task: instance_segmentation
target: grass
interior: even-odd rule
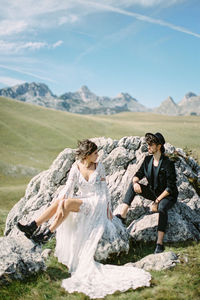
[[[1,140],[0,155],[0,235],[3,235],[4,226],[7,214],[14,204],[23,196],[27,184],[31,178],[30,174],[22,171],[34,168],[39,171],[46,169],[65,147],[75,148],[78,139],[102,136],[118,139],[124,136],[144,136],[145,132],[162,132],[166,140],[177,147],[191,149],[194,156],[200,157],[200,142],[199,138],[200,118],[195,116],[186,116],[174,117],[164,116],[147,113],[123,113],[110,116],[89,116],[72,114],[45,108],[0,97],[0,136]],[[168,245],[166,250],[171,250],[180,255],[181,263],[173,269],[159,272],[152,272],[152,284],[150,288],[144,288],[124,293],[107,296],[106,299],[136,299],[140,300],[147,299],[170,300],[174,299],[195,300],[200,298],[200,244],[195,242],[187,242],[187,243]],[[89,299],[84,294],[67,294],[60,286],[61,280],[69,275],[66,268],[62,265],[51,255],[47,262],[48,267],[46,271],[30,277],[23,281],[14,281],[9,285],[0,288],[0,300],[38,300]],[[137,260],[153,252],[153,244],[138,244],[133,246],[128,256],[122,255],[109,262],[119,264]],[[54,248],[54,243],[49,243],[49,247]],[[188,263],[183,259],[188,256]],[[21,167],[12,171],[15,166]]]
[[[113,295],[109,295],[104,299],[111,300],[118,299],[122,300],[126,299],[141,300],[145,299],[152,300],[196,300],[200,298],[200,243],[194,242],[184,242],[186,243],[172,244],[168,244],[166,247],[166,251],[173,251],[179,255],[180,263],[172,269],[160,271],[151,271],[152,279],[150,288],[140,288],[134,291],[130,290],[124,293],[117,292]],[[14,281],[9,285],[0,287],[1,300],[46,300],[44,299],[53,300],[75,300],[73,299],[83,300],[90,299],[83,294],[79,293],[68,294],[61,286],[61,281],[69,276],[66,267],[59,263],[52,253],[47,260],[47,267],[46,271],[36,275],[34,275],[22,281]],[[135,261],[152,252],[154,248],[152,244],[132,244],[131,249],[128,255],[122,255],[117,258],[113,259],[108,263],[119,264],[123,264],[131,261]],[[46,246],[53,249],[55,244],[55,240],[48,242],[50,243]]]

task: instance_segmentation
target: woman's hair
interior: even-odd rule
[[[97,145],[93,142],[88,139],[86,139],[82,141],[78,141],[78,149],[76,150],[76,154],[79,159],[84,159],[91,154],[96,150],[97,150]]]

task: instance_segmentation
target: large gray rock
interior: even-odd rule
[[[200,168],[193,158],[188,158],[182,149],[176,148],[169,144],[165,145],[167,154],[174,156],[177,175],[177,182],[179,193],[178,203],[169,211],[169,223],[168,230],[165,236],[165,241],[174,242],[172,241],[200,240],[200,199],[195,190],[190,183],[189,179],[200,180]],[[8,215],[6,223],[5,235],[11,238],[16,238],[20,234],[16,227],[16,221],[29,222],[41,214],[51,203],[57,196],[60,190],[65,184],[71,166],[75,159],[75,149],[64,149],[58,156],[52,164],[49,169],[40,173],[32,179],[28,185],[24,196],[12,209]],[[130,182],[134,174],[140,166],[147,152],[147,147],[143,137],[124,137],[118,141],[103,137],[92,139],[98,146],[100,159],[104,164],[106,172],[106,178],[111,196],[112,207],[116,214],[120,209],[120,205]],[[128,231],[135,241],[155,241],[157,233],[158,213],[153,214],[150,210],[151,202],[138,195],[133,202],[127,216]],[[110,240],[109,234],[104,234],[98,245],[95,256],[96,260],[105,260],[108,256],[122,252],[127,252],[129,248],[129,239],[128,234],[120,232],[117,240]],[[1,258],[1,249],[0,251],[0,260]]]
[[[45,270],[45,264],[44,260],[41,255],[41,247],[36,245],[26,238],[23,234],[19,234],[17,237],[13,237],[9,236],[0,238],[0,285],[7,283],[14,279],[24,279],[27,275],[34,274],[41,270]]]
[[[147,271],[153,270],[160,271],[166,269],[168,269],[174,267],[178,262],[179,264],[179,260],[175,253],[171,252],[162,252],[164,253],[155,254],[151,254],[147,256],[135,263],[127,263],[126,266],[130,266],[137,267],[143,269]]]

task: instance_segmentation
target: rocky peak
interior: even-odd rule
[[[169,104],[177,106],[177,105],[171,96],[168,96],[168,98],[164,100],[161,104],[162,105],[163,104],[167,104],[168,105]]]
[[[48,86],[43,83],[34,83],[36,82],[28,83],[27,82],[22,84],[13,86],[14,87],[5,88],[0,90],[0,95],[7,97],[15,98],[20,100],[22,96],[31,97],[44,97],[48,95],[48,96],[55,97],[51,91],[48,87]]]
[[[179,113],[179,109],[178,105],[174,102],[173,98],[169,96],[168,98],[163,101],[159,107],[154,110],[154,112],[162,114],[173,115],[178,115]]]
[[[196,94],[192,92],[188,92],[185,96],[185,98],[188,98],[186,99],[197,96]]]
[[[185,105],[187,105],[188,101],[190,101],[191,98],[196,97],[198,96],[192,92],[188,92],[179,103],[180,106]]]
[[[85,102],[89,102],[98,100],[98,97],[93,93],[89,90],[87,86],[82,86],[75,94],[81,95],[80,96],[81,100]]]
[[[86,93],[91,93],[91,92],[87,86],[85,85],[81,86],[81,87],[78,91],[78,92],[88,94]]]
[[[120,93],[115,97],[118,98],[119,98],[128,102],[133,101],[131,100],[138,102],[135,98],[131,97],[131,95],[127,93]]]

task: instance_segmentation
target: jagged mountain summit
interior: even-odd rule
[[[197,96],[196,94],[189,92],[191,93],[186,94],[184,97],[178,104],[180,108],[181,114],[184,115],[188,114],[193,115],[200,115],[200,96]]]
[[[0,96],[8,97],[11,98],[26,102],[60,110],[68,111],[73,113],[88,114],[112,114],[127,111],[148,111],[148,109],[137,101],[136,99],[125,93],[121,93],[116,97],[112,98],[106,97],[100,97],[96,95],[89,90],[87,86],[83,86],[76,92],[69,92],[65,93],[59,97],[59,96],[54,95],[48,87],[48,86],[42,83],[36,83],[26,83],[12,87],[0,89]]]
[[[59,97],[64,100],[69,106],[69,111],[76,113],[91,113],[97,114],[101,113],[106,114],[111,114],[126,111],[147,111],[148,109],[137,101],[137,100],[126,93],[121,93],[117,96],[113,98],[105,97],[101,97],[96,95],[89,90],[87,86],[82,86],[77,92],[73,93],[65,93]]]
[[[195,94],[191,92],[188,92],[181,101],[177,104],[174,101],[171,97],[169,97],[161,103],[161,105],[153,110],[156,113],[168,115],[200,115],[200,96],[198,96]]]
[[[48,87],[48,86],[42,83],[37,83],[33,82],[31,83],[26,83],[18,85],[12,87],[4,88],[0,90],[0,96],[8,97],[9,98],[16,99],[21,101],[30,103],[47,107],[56,108],[57,104],[55,100],[58,98],[51,92],[51,91]]]
[[[154,112],[161,114],[172,115],[178,115],[179,113],[179,108],[178,106],[174,101],[172,97],[169,97],[165,100],[164,100],[158,108],[154,109]]]

